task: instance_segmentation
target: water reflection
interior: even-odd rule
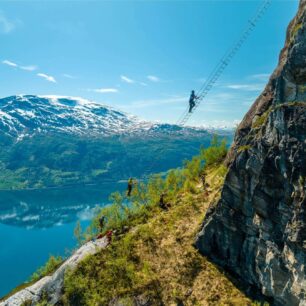
[[[71,222],[77,219],[83,220],[92,218],[93,207],[104,205],[108,202],[108,197],[111,192],[125,188],[124,184],[105,184],[93,186],[80,186],[54,189],[36,190],[4,191],[0,191],[0,223],[14,226],[30,228],[46,228]]]

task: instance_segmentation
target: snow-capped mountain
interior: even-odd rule
[[[207,129],[201,128],[191,128],[168,124],[159,124],[141,120],[135,116],[119,111],[111,107],[103,105],[78,97],[54,96],[18,95],[0,99],[0,131],[6,135],[20,139],[27,136],[32,136],[36,134],[50,133],[55,132],[67,134],[97,136],[124,135],[133,135],[137,134],[144,135],[160,133],[165,134],[169,133],[184,134],[194,133],[207,131]]]
[[[155,126],[151,123],[142,121],[135,117],[116,110],[110,107],[95,103],[81,98],[54,96],[18,95],[0,99],[0,130],[9,136],[20,137],[36,133],[53,132],[59,132],[79,134],[87,134],[108,135],[124,133],[132,133],[138,131],[147,130]]]
[[[160,172],[180,166],[183,160],[190,158],[199,151],[200,146],[208,146],[213,133],[201,128],[184,127],[168,124],[160,124],[143,121],[135,117],[105,106],[79,98],[52,96],[19,95],[0,99],[0,189],[42,188],[67,185],[100,183],[112,180],[121,180],[127,177],[136,177],[153,172]],[[222,136],[230,140],[232,136],[224,132]]]

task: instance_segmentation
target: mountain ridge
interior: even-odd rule
[[[0,143],[2,147],[0,154],[0,189],[26,189],[67,186],[68,185],[100,183],[111,181],[118,181],[131,177],[140,177],[151,172],[161,172],[180,165],[182,161],[197,153],[201,145],[208,146],[214,132],[201,128],[183,127],[178,125],[154,123],[141,120],[136,117],[96,103],[80,98],[69,98],[61,96],[44,96],[22,95],[8,97],[0,100]],[[231,141],[231,131],[217,131]],[[152,160],[159,160],[151,170]]]
[[[52,95],[14,95],[0,99],[0,130],[6,135],[10,137],[15,137],[19,139],[41,133],[56,133],[80,135],[84,136],[88,135],[97,137],[117,135],[137,134],[163,132],[167,131],[187,133],[191,131],[208,130],[212,132],[223,130],[222,128],[216,129],[200,127],[185,127],[174,124],[153,122],[147,121],[107,105],[102,104],[79,97],[62,96]]]
[[[0,114],[2,117],[0,128],[8,135],[14,137],[22,137],[30,135],[34,133],[53,132],[71,133],[84,135],[90,130],[91,135],[98,134],[105,136],[129,131],[132,132],[133,128],[148,129],[152,127],[151,123],[140,120],[135,116],[130,115],[117,110],[109,106],[103,105],[78,97],[46,95],[17,95],[0,99]]]

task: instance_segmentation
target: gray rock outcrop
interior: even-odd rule
[[[285,46],[280,55],[279,63],[264,91],[255,102],[239,126],[236,133],[234,143],[227,157],[228,171],[220,199],[216,205],[211,207],[206,215],[196,242],[197,247],[202,253],[240,277],[247,283],[260,289],[263,294],[273,299],[275,305],[306,305],[306,281],[305,270],[306,248],[306,196],[306,38],[306,0],[301,0],[298,12],[288,28]]]
[[[95,254],[103,248],[104,248],[108,245],[108,241],[106,237],[103,238],[93,241],[88,242],[80,248],[70,257],[50,276],[44,277],[34,284],[16,293],[3,302],[0,302],[0,306],[19,306],[26,302],[31,303],[34,305],[46,294],[49,298],[48,302],[51,306],[55,304],[60,300],[64,281],[64,274],[67,269],[72,269],[76,267],[79,262],[83,260],[86,256]]]

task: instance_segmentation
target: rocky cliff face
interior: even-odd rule
[[[222,192],[221,199],[207,213],[196,243],[200,251],[222,266],[237,274],[246,282],[259,288],[265,296],[272,297],[276,305],[306,305],[306,281],[305,270],[306,248],[306,214],[305,210],[306,200],[305,194],[306,184],[306,0],[301,0],[298,12],[288,28],[285,46],[281,53],[278,66],[264,91],[255,102],[241,123],[236,133],[234,144],[226,158],[229,169]]]

